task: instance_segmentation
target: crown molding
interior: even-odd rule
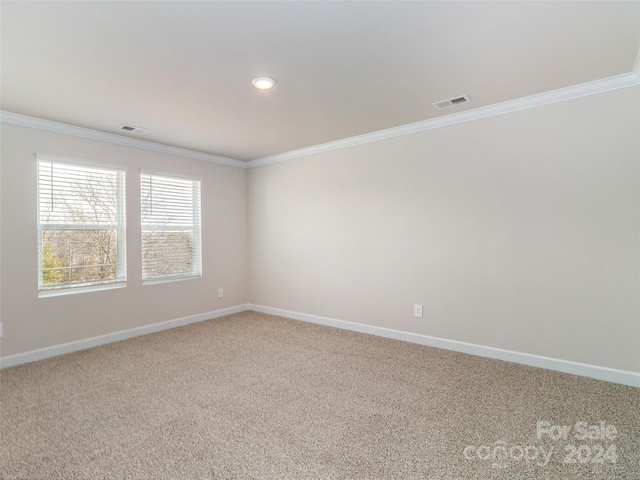
[[[27,127],[50,132],[73,136],[147,150],[162,153],[210,162],[222,165],[247,168],[246,162],[178,147],[171,146],[158,143],[95,130],[37,118],[5,111],[0,111],[0,122],[14,125]]]
[[[247,167],[252,168],[343,148],[377,141],[447,126],[527,109],[624,88],[640,85],[640,73],[629,73],[547,92],[487,106],[472,109],[457,113],[370,133],[339,140],[257,159],[247,162]]]
[[[4,111],[0,111],[0,122],[89,139],[199,160],[229,166],[247,169],[330,151],[429,130],[504,114],[624,88],[640,85],[640,50],[634,72],[568,87],[483,107],[476,108],[457,113],[330,142],[260,158],[246,162],[206,153],[123,136]]]

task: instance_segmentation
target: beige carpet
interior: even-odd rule
[[[598,479],[640,479],[640,389],[502,362],[251,312],[247,312],[1,371],[0,479],[306,479]],[[576,438],[584,430],[595,438]]]

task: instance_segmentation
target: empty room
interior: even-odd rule
[[[0,6],[0,480],[150,479],[229,479],[640,480],[640,1],[286,1],[1,1]]]

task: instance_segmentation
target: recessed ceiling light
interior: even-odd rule
[[[274,86],[276,82],[273,78],[265,77],[258,77],[260,78],[255,78],[252,82],[254,86],[258,89],[262,90],[266,90],[270,89]]]

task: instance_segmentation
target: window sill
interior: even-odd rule
[[[126,283],[122,283],[106,284],[91,286],[62,288],[58,289],[40,290],[38,293],[38,298],[54,297],[82,293],[94,292],[99,291],[117,289],[126,287]]]
[[[194,275],[190,276],[178,277],[165,278],[151,279],[142,281],[142,285],[149,285],[165,283],[169,283],[181,281],[191,280],[198,279],[202,278],[202,275]]]

